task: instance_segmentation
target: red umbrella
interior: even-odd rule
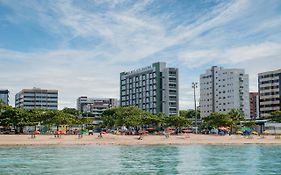
[[[186,129],[187,130],[182,130],[182,132],[187,133],[192,133],[194,131],[190,130]]]
[[[66,133],[63,131],[58,131],[59,136],[60,135],[64,135]]]
[[[35,136],[36,135],[39,135],[40,133],[40,131],[34,131]]]
[[[107,132],[103,131],[102,130],[101,134],[107,134]]]

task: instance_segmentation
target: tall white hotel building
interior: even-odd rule
[[[228,113],[232,109],[240,109],[244,114],[246,118],[250,118],[249,91],[249,80],[248,76],[243,69],[225,69],[222,67],[213,66],[212,68],[207,70],[205,74],[200,75],[200,114],[202,118],[209,115],[213,112],[217,112]]]

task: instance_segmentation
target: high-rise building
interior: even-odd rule
[[[113,107],[117,107],[118,103],[117,99],[115,98],[89,98],[85,96],[82,96],[77,99],[77,110],[78,110],[83,113],[91,113],[91,116],[96,117],[101,117],[101,115],[105,110]]]
[[[40,108],[47,109],[51,109],[55,110],[58,109],[58,90],[51,90],[36,88],[32,88],[34,89],[24,89],[15,95],[15,107],[20,108],[29,109]]]
[[[1,89],[3,90],[0,90],[0,100],[6,104],[8,105],[9,103],[9,90],[5,89]]]
[[[166,67],[166,63],[162,62],[158,62],[154,63],[150,66],[128,72],[124,72],[120,73],[120,106],[136,106],[140,108],[153,114],[156,114],[161,112],[169,116],[178,114],[179,110],[179,99],[178,95],[179,91],[178,74],[178,68],[170,68]]]
[[[258,75],[258,79],[259,99],[259,104],[260,118],[264,118],[269,116],[271,112],[278,110],[281,110],[281,93],[280,89],[281,83],[281,68],[277,70],[260,73]]]
[[[200,116],[205,117],[209,115],[213,112],[219,112],[228,113],[232,109],[240,109],[244,114],[246,118],[250,118],[249,101],[249,85],[248,74],[245,74],[244,69],[225,69],[221,67],[213,66],[212,68],[207,70],[205,73],[200,76]]]
[[[250,107],[250,117],[251,119],[255,119],[259,118],[259,104],[258,100],[259,102],[258,92],[251,92],[249,93]]]

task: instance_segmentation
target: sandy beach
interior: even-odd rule
[[[148,135],[144,136],[143,140],[138,140],[138,136],[128,136],[118,135],[106,134],[101,138],[98,137],[98,133],[93,135],[86,135],[79,139],[77,135],[64,135],[59,138],[55,138],[51,135],[38,135],[35,139],[28,135],[0,135],[0,146],[26,145],[76,145],[99,144],[127,145],[168,145],[173,144],[177,145],[186,144],[281,144],[281,139],[277,139],[273,136],[268,135],[263,137],[258,136],[254,136],[246,137],[238,135],[226,136],[204,135],[197,135],[193,134],[185,135],[187,134],[179,135],[173,135],[166,139],[163,135]]]

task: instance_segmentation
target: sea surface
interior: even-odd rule
[[[153,174],[166,174],[170,175],[177,174],[186,174],[219,175],[244,174],[248,175],[265,174],[281,174],[281,146],[277,145],[204,145],[164,146],[127,146],[105,145],[79,145],[75,146],[28,146],[0,147],[0,175],[9,175],[13,174],[20,175],[39,175],[44,174],[57,175],[64,174],[69,175],[114,174],[130,175]]]

